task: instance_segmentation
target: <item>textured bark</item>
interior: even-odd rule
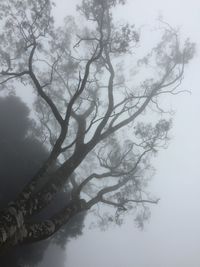
[[[57,170],[53,174],[49,174],[48,181],[42,189],[37,193],[31,197],[32,188],[30,193],[26,190],[20,194],[19,198],[13,203],[10,203],[8,207],[0,213],[0,248],[11,244],[15,246],[19,241],[24,243],[25,239],[34,240],[39,239],[39,235],[35,233],[43,229],[40,233],[41,233],[41,241],[46,235],[46,238],[56,232],[65,222],[67,220],[71,218],[71,211],[74,217],[74,213],[72,210],[78,210],[75,214],[79,212],[81,208],[77,208],[82,202],[81,207],[83,206],[83,201],[79,199],[78,194],[76,197],[76,201],[71,203],[72,205],[72,209],[68,206],[63,212],[59,213],[49,220],[44,222],[38,223],[34,225],[28,224],[26,227],[26,222],[30,220],[33,215],[38,213],[44,209],[53,199],[57,192],[59,192],[67,180],[73,172],[80,164],[87,154],[93,147],[88,145],[82,145],[74,154],[71,158],[67,161]],[[32,237],[29,236],[30,232]],[[47,229],[45,232],[45,228]],[[42,234],[43,230],[44,234]]]
[[[74,216],[80,212],[86,210],[87,206],[85,200],[76,200],[70,202],[67,206],[55,215],[47,220],[43,221],[39,221],[33,222],[29,219],[28,221],[24,219],[22,211],[14,206],[10,206],[4,211],[2,213],[0,217],[1,218],[0,233],[1,233],[0,240],[0,246],[1,252],[17,244],[31,243],[43,240],[53,235],[57,231],[65,224]]]

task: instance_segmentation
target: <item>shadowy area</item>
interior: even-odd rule
[[[16,96],[8,96],[0,99],[0,209],[2,209],[6,206],[8,202],[14,200],[17,195],[40,167],[48,156],[48,151],[42,143],[42,142],[38,140],[34,132],[35,130],[35,122],[29,118],[29,108]],[[15,247],[0,257],[0,266],[5,267],[34,266],[41,262],[45,251],[50,244],[55,243],[64,249],[67,242],[70,237],[75,237],[81,234],[81,232],[83,225],[84,214],[80,214],[70,221],[70,223],[63,227],[50,239],[32,244]],[[42,212],[36,216],[36,219],[40,219],[47,218],[63,207],[69,200],[69,190],[67,189],[64,191],[59,193],[51,204]],[[63,267],[63,259],[57,259],[57,267]]]

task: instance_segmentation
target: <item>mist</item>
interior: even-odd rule
[[[199,251],[200,239],[200,176],[199,159],[200,143],[199,139],[200,133],[200,126],[198,120],[200,109],[199,101],[200,97],[199,79],[200,59],[200,33],[199,29],[200,21],[200,2],[196,0],[187,1],[175,0],[153,0],[148,2],[144,0],[128,0],[126,4],[116,9],[114,13],[114,18],[119,21],[133,23],[140,32],[142,42],[144,46],[139,48],[141,54],[146,53],[153,43],[157,43],[159,36],[157,32],[160,20],[168,26],[179,30],[181,40],[188,38],[196,44],[195,56],[185,68],[184,77],[180,84],[180,89],[185,92],[162,99],[162,106],[173,110],[173,121],[169,136],[170,140],[167,148],[160,150],[156,156],[151,159],[155,171],[148,186],[148,190],[155,199],[159,199],[157,204],[149,205],[151,216],[144,224],[143,230],[135,225],[134,216],[124,215],[124,221],[121,226],[112,224],[102,229],[96,223],[97,215],[89,212],[81,225],[82,231],[75,236],[71,235],[63,248],[55,244],[50,244],[45,250],[42,260],[37,267],[55,266],[62,267],[161,267],[200,267],[200,255]],[[56,7],[53,11],[56,26],[62,26],[65,16],[70,15],[75,16],[80,25],[82,21],[77,14],[76,5],[82,2],[78,0],[55,0]],[[24,88],[20,88],[17,93],[32,109],[33,95]],[[126,65],[133,64],[127,60]],[[110,211],[105,207],[102,211]],[[134,61],[132,71],[134,72]]]
[[[199,247],[200,237],[200,180],[199,158],[200,144],[199,140],[200,132],[200,127],[197,119],[200,112],[199,68],[200,64],[199,50],[200,40],[199,26],[200,24],[200,5],[199,1],[182,1],[178,0],[172,1],[162,1],[154,0],[148,3],[143,0],[135,0],[133,1],[128,1],[128,4],[120,9],[115,15],[127,19],[138,26],[147,27],[153,31],[156,20],[161,16],[168,23],[173,27],[180,28],[181,36],[190,38],[197,46],[197,50],[196,55],[187,69],[181,88],[191,90],[192,94],[181,94],[173,98],[172,105],[175,114],[173,118],[173,127],[171,131],[171,140],[168,149],[163,151],[159,151],[159,155],[154,159],[154,165],[156,169],[156,173],[150,184],[150,191],[161,199],[158,205],[151,208],[151,218],[145,226],[143,231],[138,230],[134,225],[133,218],[128,218],[125,224],[120,227],[116,227],[103,232],[96,229],[90,229],[90,223],[94,218],[87,219],[87,226],[82,237],[72,241],[69,245],[67,251],[67,261],[66,265],[70,267],[98,267],[102,266],[111,267],[130,267],[134,266],[141,267],[200,267],[200,261]],[[61,20],[61,13],[64,17],[65,11],[75,14],[75,5],[71,1],[66,5],[65,1],[57,1],[57,7],[55,15],[59,14],[59,23]]]

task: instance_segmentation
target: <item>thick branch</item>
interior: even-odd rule
[[[34,73],[32,63],[33,65],[33,58],[35,50],[38,44],[34,43],[30,54],[29,61],[29,73],[32,80],[36,88],[38,93],[46,102],[51,109],[52,112],[56,119],[62,128],[63,124],[63,120],[62,117],[59,112],[56,106],[53,102],[51,98],[43,91],[43,89]]]
[[[66,207],[51,218],[45,221],[33,223],[28,223],[24,225],[25,233],[26,231],[26,237],[25,235],[21,243],[32,243],[34,242],[43,240],[51,236],[56,232],[74,216],[78,213],[85,210],[86,208],[85,201],[83,200],[76,200],[77,201],[73,201],[69,203]]]
[[[75,201],[71,201],[66,207],[52,217],[47,220],[40,222],[24,222],[24,217],[23,219],[22,211],[15,209],[14,206],[9,208],[10,216],[1,214],[0,240],[0,247],[2,251],[11,247],[19,243],[31,243],[43,240],[53,235],[57,231],[58,231],[60,227],[67,223],[73,216],[82,211],[86,209],[86,205],[84,200],[75,199]],[[7,223],[2,221],[2,218],[7,219]],[[16,227],[16,221],[19,222]]]

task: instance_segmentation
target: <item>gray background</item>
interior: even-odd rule
[[[150,186],[150,190],[157,196],[161,198],[160,203],[156,206],[152,207],[152,215],[149,222],[145,226],[144,232],[136,229],[133,223],[133,218],[128,218],[122,227],[110,228],[107,232],[102,232],[97,229],[90,229],[87,226],[82,237],[72,241],[68,245],[66,254],[59,251],[57,257],[66,257],[66,266],[71,267],[181,267],[200,267],[200,261],[200,162],[199,158],[200,146],[200,127],[199,123],[200,107],[199,103],[200,97],[200,87],[199,83],[200,71],[200,59],[199,55],[200,33],[200,1],[196,0],[170,0],[166,1],[160,0],[129,0],[126,6],[117,11],[116,16],[123,17],[136,24],[136,26],[145,25],[149,25],[153,28],[154,23],[159,15],[163,16],[165,20],[173,26],[180,26],[181,34],[184,37],[190,37],[197,45],[197,52],[194,59],[186,69],[185,78],[182,84],[182,89],[189,89],[193,92],[191,96],[186,94],[175,96],[172,102],[173,108],[176,112],[171,133],[172,140],[168,149],[160,152],[157,158],[153,160],[156,170],[156,174]],[[75,4],[80,1],[64,0],[56,0],[57,7],[55,11],[56,21],[59,25],[66,14],[74,14],[75,10]],[[45,261],[39,266],[56,266],[55,248],[51,247],[46,254]],[[86,226],[90,223],[91,218],[86,221]]]

